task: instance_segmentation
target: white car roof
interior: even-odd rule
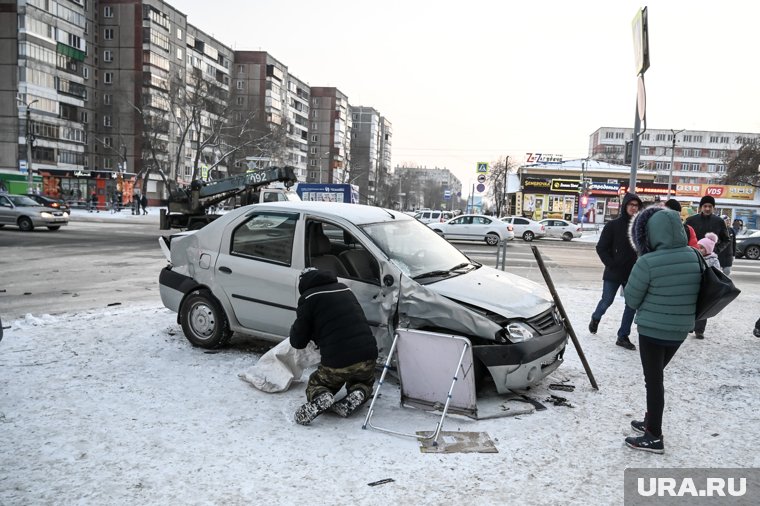
[[[404,213],[379,207],[357,204],[307,201],[285,202],[283,201],[245,206],[228,213],[238,215],[254,209],[303,212],[301,213],[315,213],[328,218],[332,218],[337,220],[344,219],[357,225],[397,220],[413,220],[414,218]]]

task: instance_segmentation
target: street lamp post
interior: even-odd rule
[[[684,131],[684,129],[678,130],[680,131],[675,131],[671,128],[672,136],[672,143],[671,156],[671,160],[669,168],[668,184],[667,195],[667,199],[670,199],[671,195],[672,178],[674,161],[674,157],[676,141],[676,135]]]
[[[331,152],[327,151],[329,152],[320,153],[318,158],[319,170],[319,184],[323,183],[322,172],[323,172],[322,165],[322,161],[324,156],[329,156]],[[328,174],[329,176],[329,172],[328,170]]]
[[[19,99],[16,100],[25,105],[26,111],[26,131],[25,136],[27,160],[27,182],[28,186],[27,193],[33,193],[33,178],[32,155],[32,150],[33,134],[30,116],[31,110],[31,106],[40,100],[36,99],[28,103],[27,103]]]

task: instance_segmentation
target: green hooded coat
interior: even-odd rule
[[[697,251],[687,245],[687,238],[679,216],[676,212],[664,209],[642,211],[634,222],[630,235],[638,251],[643,253],[636,262],[625,288],[625,303],[637,310],[635,320],[640,335],[668,341],[683,341],[694,326],[696,303],[701,281],[701,265]]]

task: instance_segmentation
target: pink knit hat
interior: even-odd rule
[[[712,254],[715,246],[718,240],[717,235],[711,232],[708,232],[703,239],[699,240],[698,244],[704,247],[708,255]]]

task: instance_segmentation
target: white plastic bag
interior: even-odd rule
[[[299,350],[292,347],[287,338],[262,356],[249,370],[238,375],[242,379],[261,391],[272,393],[287,391],[293,382],[300,380],[304,370],[320,363],[321,357],[315,344],[310,341],[305,349]]]

